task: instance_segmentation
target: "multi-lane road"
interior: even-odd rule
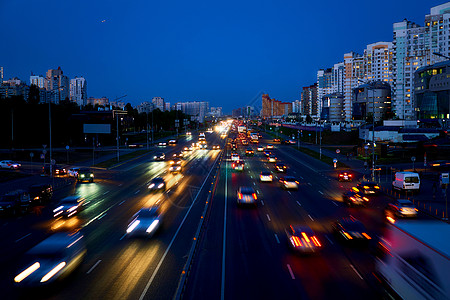
[[[94,183],[75,183],[54,193],[54,201],[75,194],[85,197],[88,203],[85,209],[75,217],[65,220],[55,220],[52,215],[51,205],[40,215],[27,215],[22,217],[1,219],[0,284],[3,299],[31,298],[56,299],[171,299],[178,296],[188,299],[285,299],[289,298],[322,299],[334,298],[345,299],[380,299],[382,294],[373,274],[374,262],[370,247],[349,247],[341,243],[331,232],[331,224],[338,218],[351,215],[365,223],[375,243],[383,227],[383,210],[387,202],[382,196],[372,197],[367,208],[346,208],[341,201],[342,192],[355,184],[338,182],[331,167],[311,158],[289,146],[275,145],[276,157],[290,167],[287,172],[301,182],[298,191],[281,190],[277,182],[277,174],[272,163],[252,145],[256,155],[245,158],[245,146],[239,145],[238,151],[246,163],[243,172],[230,169],[229,149],[224,147],[226,142],[215,133],[205,135],[210,149],[213,144],[219,144],[223,150],[194,150],[183,159],[183,173],[169,174],[167,161],[152,161],[152,154],[137,158],[97,177]],[[80,229],[87,241],[87,256],[79,269],[62,283],[49,289],[26,291],[14,288],[13,283],[20,259],[26,251],[55,231]],[[164,217],[160,231],[150,239],[129,238],[125,234],[132,215],[140,209],[152,205],[161,205]],[[290,224],[306,224],[315,230],[323,249],[316,255],[300,256],[289,250],[285,230]],[[259,205],[255,208],[237,207],[236,202],[236,191],[241,186],[250,186],[256,190]],[[163,193],[148,193],[147,184],[155,176],[165,177],[168,189]],[[180,139],[177,146],[155,149],[155,153],[163,150],[168,158],[196,140],[197,136]],[[259,183],[259,173],[268,169],[274,173],[274,183]],[[194,256],[191,251],[201,220],[203,225]],[[210,199],[206,220],[202,220],[207,198]],[[190,267],[188,273],[184,273],[187,261]],[[262,140],[261,145],[267,144],[268,140]]]

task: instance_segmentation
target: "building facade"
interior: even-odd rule
[[[69,98],[70,95],[69,90],[70,86],[68,77],[64,75],[60,67],[57,69],[49,69],[46,74],[46,82],[45,80],[46,87],[45,85],[46,90],[51,92],[52,94],[51,102],[56,103],[54,104],[59,104],[59,102]]]
[[[392,72],[393,64],[392,66],[393,61],[392,42],[378,42],[371,44],[367,45],[364,51],[364,69],[365,75],[364,79],[368,81],[380,81],[387,82],[391,84],[393,80]]]
[[[30,85],[36,85],[38,88],[43,89],[44,89],[46,85],[45,82],[46,78],[41,75],[31,75],[30,78]]]
[[[75,78],[70,80],[70,99],[72,102],[76,102],[78,106],[85,106],[87,103],[87,83],[85,78],[81,77],[77,77]]]
[[[153,105],[154,103],[155,109],[160,109],[162,111],[166,110],[165,109],[165,105],[164,98],[160,97],[153,97],[152,101]]]
[[[268,94],[263,94],[262,97],[262,105],[261,116],[264,117],[278,117],[280,116],[287,115],[292,112],[292,103],[284,102],[275,99],[271,99]]]
[[[318,98],[317,94],[318,92],[317,83],[313,83],[315,84],[309,86],[303,87],[301,95],[301,104],[300,106],[301,110],[301,114],[305,115],[309,115],[312,117],[316,117],[318,118],[320,114],[319,109]]]
[[[322,109],[320,118],[329,122],[335,122],[339,123],[345,121],[344,106],[344,96],[340,93],[333,93],[322,96]]]
[[[367,120],[369,117],[374,116],[374,121],[380,121],[390,117],[391,107],[391,88],[388,82],[382,81],[375,81],[368,84],[363,84],[353,90],[353,101],[352,120]]]
[[[331,68],[325,70],[323,69],[319,70],[317,73],[317,98],[316,102],[318,103],[318,112],[319,114],[322,110],[322,100],[323,96],[327,95],[332,93],[332,80],[333,72]]]

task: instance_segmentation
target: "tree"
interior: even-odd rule
[[[307,123],[311,123],[313,121],[311,116],[308,114],[306,117],[306,121]]]
[[[33,105],[38,104],[39,104],[40,100],[40,91],[37,85],[31,83],[28,98],[28,103]]]

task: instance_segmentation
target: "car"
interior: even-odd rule
[[[237,144],[236,143],[232,143],[231,145],[231,149],[233,150],[237,150]]]
[[[76,178],[78,176],[78,172],[80,168],[74,167],[70,168],[67,171],[67,173],[68,177],[72,177]]]
[[[160,152],[158,153],[156,153],[153,157],[154,160],[157,161],[164,161],[166,157],[165,154],[166,153]]]
[[[180,158],[180,159],[184,157],[184,153],[182,152],[178,152],[180,153],[174,152],[176,153],[173,153],[172,157],[175,158]]]
[[[282,189],[298,189],[299,182],[292,176],[286,176],[284,177],[280,177],[279,179],[280,185]]]
[[[166,184],[163,178],[161,177],[156,177],[152,179],[148,185],[148,190],[151,191],[164,191],[166,188]]]
[[[262,146],[258,146],[257,149],[258,152],[263,152],[264,151],[264,147]]]
[[[361,205],[366,205],[369,201],[369,199],[357,188],[355,187],[350,190],[343,193],[342,198],[343,202],[348,206]]]
[[[136,214],[134,214],[127,228],[126,233],[128,237],[135,236],[141,236],[150,237],[154,235],[161,226],[162,218],[162,214],[160,208],[157,206],[153,206],[149,208],[143,208],[139,210]]]
[[[158,145],[159,146],[163,147],[167,145],[167,142],[159,142]]]
[[[273,155],[269,155],[268,160],[269,163],[275,163],[277,161],[277,157],[276,156],[272,154]]]
[[[248,204],[257,205],[257,196],[255,190],[251,187],[240,186],[237,192],[237,204],[239,205],[244,204]]]
[[[169,162],[170,168],[169,166],[169,171],[174,173],[183,171],[182,170],[182,161],[178,158],[174,158]]]
[[[360,182],[357,184],[357,188],[365,194],[370,194],[375,195],[379,194],[380,190],[380,189],[379,185],[375,182]]]
[[[271,152],[267,150],[265,150],[264,153],[265,156],[268,157],[273,154],[271,153],[273,152]]]
[[[170,145],[175,145],[179,142],[175,139],[170,139],[172,140],[169,140],[167,144]]]
[[[287,237],[289,246],[292,250],[297,251],[303,253],[315,253],[321,250],[322,246],[315,234],[311,228],[305,225],[291,225],[285,230]]]
[[[240,158],[238,154],[236,153],[231,153],[231,159],[232,161],[236,161],[240,160]]]
[[[22,164],[14,162],[10,160],[2,160],[4,161],[0,161],[0,168],[14,169],[18,169],[22,166],[20,165]]]
[[[58,203],[53,211],[53,214],[55,218],[61,218],[59,217],[68,218],[80,212],[84,208],[83,206],[85,205],[86,201],[84,197],[77,195],[73,195],[75,196],[69,196],[64,198],[60,201]]]
[[[260,181],[263,182],[271,182],[273,181],[273,177],[270,171],[262,171],[260,174]]]
[[[337,220],[333,225],[333,232],[341,239],[346,242],[368,242],[373,238],[367,233],[367,229],[365,227],[360,221],[355,218],[351,217],[348,217]]]
[[[240,160],[239,160],[232,162],[232,166],[231,164],[233,170],[243,171],[244,169],[244,165],[246,164],[242,161]]]
[[[253,156],[254,154],[254,153],[253,149],[249,148],[245,151],[246,156]]]
[[[341,181],[352,181],[353,177],[353,176],[350,172],[346,171],[340,171],[338,176],[338,180]]]
[[[283,163],[277,162],[279,163],[274,164],[276,165],[274,166],[276,171],[279,172],[285,173],[287,170],[287,166]]]
[[[398,199],[388,204],[387,209],[388,211],[392,212],[395,216],[400,217],[417,217],[418,211],[418,210],[415,206],[410,200],[404,199]]]
[[[186,133],[187,136],[191,136],[193,134],[189,131],[187,132]]]
[[[246,140],[242,140],[242,145],[246,146],[247,145],[250,143]]]
[[[67,169],[63,167],[58,165],[54,165],[52,166],[49,164],[45,164],[43,168],[42,169],[42,174],[45,175],[50,175],[50,167],[52,167],[52,172],[54,176],[63,176],[67,174]]]
[[[213,145],[212,148],[214,150],[220,150],[220,146],[216,144],[217,145]]]
[[[14,286],[24,288],[45,286],[59,281],[65,278],[74,271],[84,260],[86,253],[86,247],[83,234],[79,232],[74,233],[70,232],[58,232],[47,238],[26,252],[23,258],[14,280]]]
[[[41,204],[45,202],[49,202],[51,199],[53,195],[53,189],[52,185],[48,184],[37,184],[29,186],[28,191],[28,192],[30,196],[31,204],[35,204],[36,203]]]
[[[274,145],[272,144],[267,144],[267,147],[265,148],[270,149],[274,149]]]
[[[280,143],[280,139],[278,138],[276,138],[272,140],[274,141],[272,142],[276,143]]]
[[[21,214],[27,212],[29,208],[31,203],[31,199],[29,193],[25,190],[20,189],[12,191],[0,196],[0,213],[7,215],[12,215]]]
[[[199,143],[198,148],[201,149],[207,149],[207,144],[205,143]]]
[[[77,178],[76,176],[78,182],[89,181],[87,182],[93,183],[94,181],[94,174],[92,170],[87,168],[80,168],[78,171],[77,176]]]

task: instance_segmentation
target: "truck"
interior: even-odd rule
[[[395,178],[392,184],[393,189],[396,189],[400,191],[409,192],[407,191],[414,192],[419,192],[420,188],[420,178],[418,173],[414,172],[396,172],[395,174]]]
[[[259,141],[258,134],[256,133],[251,133],[250,138],[251,138],[251,142],[255,144],[257,144]]]
[[[244,133],[246,130],[246,126],[242,125],[239,125],[238,128],[238,133]]]
[[[379,241],[375,265],[377,278],[385,285],[386,291],[404,299],[449,299],[450,291],[450,239],[450,225],[443,222],[431,220],[397,221],[392,220],[386,227],[385,231]]]

